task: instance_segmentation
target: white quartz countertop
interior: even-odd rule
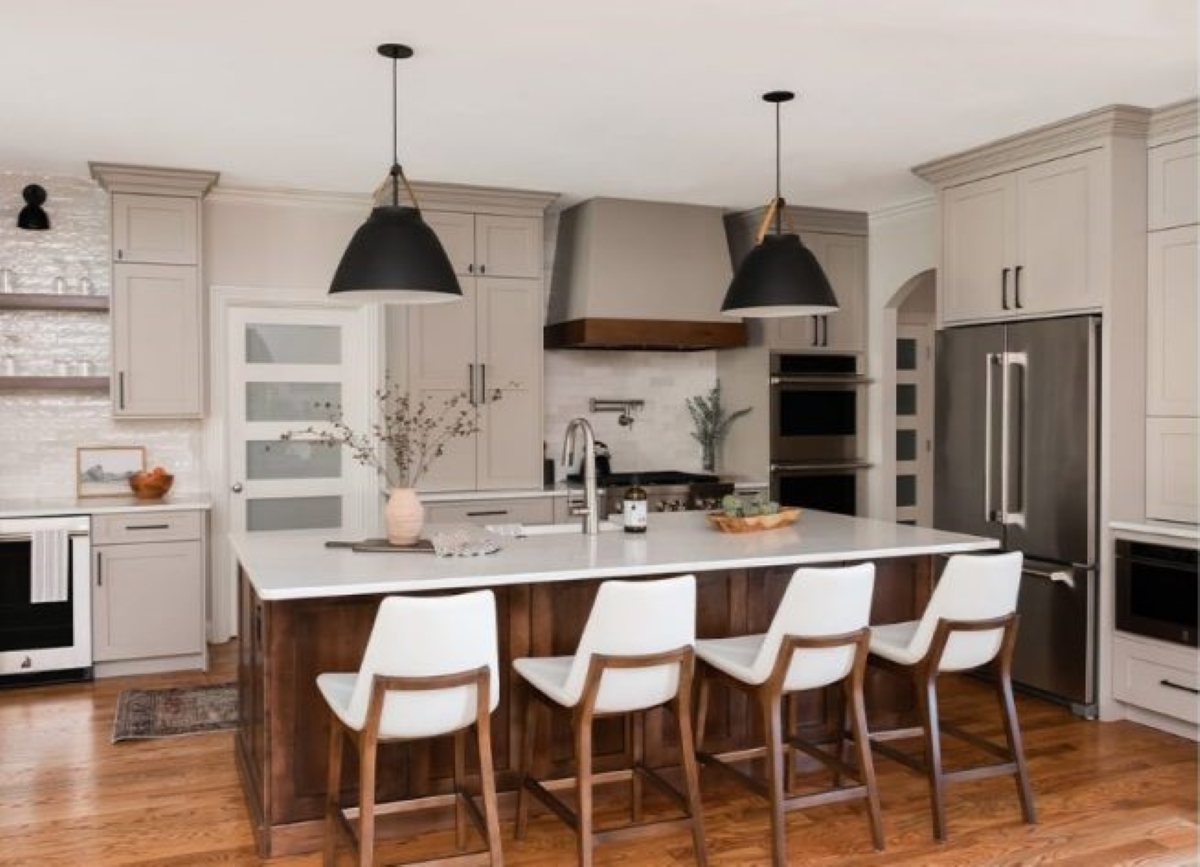
[[[503,550],[490,555],[468,558],[439,558],[430,553],[359,553],[323,544],[338,534],[311,531],[230,535],[235,554],[261,598],[270,601],[388,593],[476,588],[518,584],[698,572],[723,569],[812,564],[988,550],[999,546],[995,540],[910,526],[807,510],[792,527],[756,533],[726,534],[712,529],[701,512],[651,514],[646,535],[610,532],[588,537],[580,532],[502,539]],[[437,525],[427,525],[423,536],[438,532]]]
[[[162,500],[140,500],[132,496],[89,498],[0,499],[0,518],[49,517],[67,515],[87,515],[113,513],[208,510],[212,507],[211,498],[203,493],[170,494]]]

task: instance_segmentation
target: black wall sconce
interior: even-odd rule
[[[30,184],[23,189],[22,195],[26,205],[19,213],[17,223],[19,229],[41,231],[50,229],[50,219],[42,207],[47,198],[46,190],[38,184]]]

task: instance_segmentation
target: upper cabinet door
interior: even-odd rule
[[[200,416],[203,412],[203,356],[201,342],[201,300],[195,268],[157,265],[119,265],[114,267],[112,311],[113,383],[113,415],[121,417],[181,417]]]
[[[1191,138],[1151,148],[1148,152],[1148,224],[1151,231],[1197,223],[1200,219],[1197,190],[1200,158],[1200,139]]]
[[[475,228],[474,215],[454,212],[422,211],[423,216],[439,238],[454,268],[456,274],[467,275],[475,272]]]
[[[1199,354],[1197,348],[1200,311],[1197,265],[1199,231],[1196,225],[1148,234],[1147,333],[1147,414],[1155,416],[1195,416],[1200,413],[1197,403]]]
[[[1098,210],[1104,156],[1102,151],[1095,150],[1029,167],[1017,172],[1018,230],[1015,266],[1010,301],[1018,315],[1076,311],[1100,307],[1103,285],[1100,272],[1104,253],[1100,222],[1095,215]]]
[[[839,310],[823,318],[820,338],[821,348],[858,351],[865,350],[865,333],[864,300],[866,292],[867,239],[861,236],[841,235],[828,235],[819,249],[814,251],[834,290],[839,304]]]
[[[197,198],[120,193],[112,195],[113,243],[112,255],[115,262],[132,263],[187,265],[198,265],[198,226],[199,202]]]
[[[938,283],[941,317],[944,323],[997,318],[1013,315],[1013,238],[1015,231],[1015,183],[1012,175],[1001,175],[945,189],[942,199],[943,248],[942,256],[944,273]]]
[[[543,241],[541,233],[541,221],[535,218],[489,215],[477,215],[475,219],[476,272],[489,277],[538,278],[542,275]]]

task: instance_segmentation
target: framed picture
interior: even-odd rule
[[[119,496],[132,494],[128,481],[131,474],[145,470],[145,448],[140,446],[81,446],[76,448],[77,462],[77,497]]]

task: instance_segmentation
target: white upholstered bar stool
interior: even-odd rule
[[[920,620],[872,627],[870,647],[872,663],[913,678],[920,717],[920,727],[871,733],[872,744],[877,751],[927,775],[929,782],[934,835],[937,840],[946,840],[944,785],[947,781],[980,779],[1009,773],[1014,776],[1025,822],[1036,824],[1035,808],[1012,691],[1011,668],[1018,621],[1016,609],[1022,570],[1022,553],[1015,552],[998,555],[956,555],[950,558]],[[937,676],[943,672],[963,672],[979,668],[995,660],[998,664],[995,681],[1007,743],[1004,747],[938,719]],[[1000,758],[1000,762],[945,772],[942,765],[940,733],[944,731]],[[883,741],[920,736],[924,741],[924,759],[897,750]]]
[[[531,793],[576,832],[580,866],[592,867],[594,842],[648,830],[650,823],[641,823],[641,780],[650,782],[681,807],[686,817],[652,824],[666,826],[690,825],[697,864],[707,864],[691,718],[690,696],[693,677],[696,583],[693,575],[661,580],[605,581],[600,587],[574,656],[515,659],[512,665],[525,682],[525,724],[521,758],[521,782],[518,791],[516,837],[523,840],[527,827]],[[540,782],[532,776],[535,754],[537,706],[571,709],[575,751],[577,808],[574,812],[550,790],[569,787],[570,780]],[[642,761],[642,711],[668,705],[677,721],[685,788],[683,795]],[[633,768],[599,775],[592,772],[592,723],[596,717],[632,714],[636,724],[629,726]],[[592,814],[592,785],[627,779],[631,782],[631,824],[595,833]]]
[[[485,591],[438,597],[388,597],[382,601],[358,672],[319,674],[316,685],[332,711],[325,836],[324,865],[334,867],[339,832],[345,829],[358,852],[359,865],[374,864],[375,814],[455,805],[457,846],[461,851],[467,843],[466,819],[471,819],[488,845],[487,851],[418,862],[424,864],[502,864],[491,745],[490,714],[497,706],[499,695],[497,632],[494,593]],[[454,733],[454,793],[376,807],[375,790],[377,746],[381,743],[436,737]],[[359,830],[357,838],[339,802],[343,740],[350,739],[359,754]],[[474,725],[480,763],[480,792],[484,805],[482,813],[465,787],[466,731]]]
[[[874,565],[866,564],[843,568],[799,568],[793,575],[766,634],[696,641],[696,654],[701,662],[697,736],[700,760],[708,767],[721,769],[770,802],[772,863],[778,867],[787,865],[785,813],[791,810],[851,799],[866,798],[874,848],[884,848],[879,798],[868,742],[863,690],[870,632],[868,627],[874,584]],[[824,688],[840,683],[844,686],[845,702],[857,751],[855,767],[842,760],[840,718],[833,752],[782,731],[784,697],[791,693]],[[717,756],[702,752],[709,691],[714,680],[750,694],[760,709],[766,746]],[[791,749],[798,749],[823,763],[834,772],[833,788],[803,795],[790,795]],[[765,757],[766,783],[728,763]],[[858,786],[842,786],[843,773],[858,780]]]

